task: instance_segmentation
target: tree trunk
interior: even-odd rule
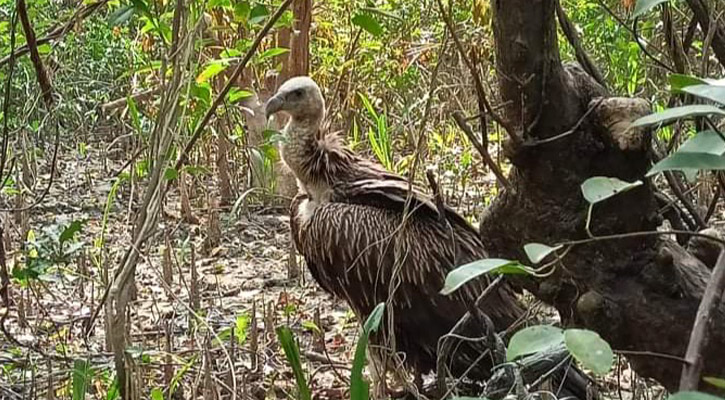
[[[595,176],[615,177],[627,181],[644,180],[644,185],[594,206],[590,228],[595,236],[654,230],[660,225],[654,187],[644,176],[651,164],[650,132],[627,130],[629,122],[650,111],[644,100],[606,97],[606,91],[578,66],[561,64],[557,43],[555,19],[555,0],[498,0],[493,2],[497,66],[505,117],[521,140],[507,142],[506,151],[514,166],[510,178],[514,188],[501,194],[482,216],[481,235],[491,256],[527,261],[522,245],[532,242],[550,244],[589,237],[585,229],[588,204],[581,195],[580,186],[587,178]],[[641,236],[594,242],[576,246],[565,256],[553,275],[541,280],[521,280],[521,285],[559,310],[565,324],[585,327],[596,331],[616,349],[651,353],[629,357],[639,374],[657,379],[669,390],[677,390],[682,362],[650,354],[657,353],[680,357],[684,355],[694,318],[710,273],[706,266],[668,237]],[[714,318],[703,375],[725,377],[725,304],[720,304]],[[541,143],[573,128],[573,133]]]

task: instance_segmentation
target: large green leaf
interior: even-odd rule
[[[357,343],[351,371],[350,392],[351,400],[369,400],[369,383],[364,380],[363,375],[363,369],[365,364],[366,358],[367,347],[370,333],[377,331],[380,325],[384,313],[385,303],[379,303],[368,317],[363,327],[363,331]]]
[[[662,125],[680,119],[692,118],[700,116],[719,115],[725,115],[725,111],[710,105],[690,105],[686,106],[671,108],[665,110],[657,113],[648,115],[638,119],[632,123],[631,127],[643,127],[657,125]]]
[[[379,22],[370,15],[368,14],[356,14],[351,20],[352,23],[362,28],[374,36],[378,36],[383,33],[383,29]]]
[[[689,170],[725,170],[725,157],[723,156],[704,153],[677,152],[673,154],[657,163],[646,175],[648,177],[663,171],[674,170],[686,171]]]
[[[80,359],[75,359],[72,372],[72,400],[84,400],[86,392],[90,387],[93,379],[94,371],[91,367],[90,363],[86,360]]]
[[[722,398],[712,395],[700,392],[690,391],[682,391],[684,392],[679,392],[672,395],[667,400],[723,400]]]
[[[670,74],[668,78],[672,92],[681,92],[682,89],[688,86],[694,85],[707,84],[707,80],[697,77],[689,75],[679,74]]]
[[[684,87],[682,91],[699,97],[714,101],[721,104],[725,105],[725,86],[704,84],[700,84],[696,85],[692,85]]]
[[[520,273],[525,274],[526,272],[523,266],[518,263],[519,262],[503,259],[495,259],[484,259],[469,263],[459,267],[448,273],[444,286],[440,293],[444,295],[449,295],[457,290],[466,283],[484,274],[493,272],[508,273]]]
[[[306,380],[302,367],[300,352],[295,339],[291,331],[288,327],[282,326],[276,329],[277,335],[286,357],[292,368],[296,381],[299,393],[299,400],[311,400],[311,392]]]
[[[507,350],[507,360],[512,361],[521,356],[532,354],[548,350],[555,347],[563,345],[564,341],[564,332],[559,328],[546,325],[538,325],[525,328],[515,333],[509,343]]]
[[[596,374],[603,375],[608,373],[612,366],[614,358],[612,350],[608,343],[601,338],[597,333],[589,330],[575,329],[567,329],[564,334],[565,345],[574,358],[587,368]]]
[[[641,180],[630,183],[615,178],[605,177],[593,177],[586,180],[581,186],[581,190],[584,197],[590,204],[595,204],[621,193],[632,189],[642,184]]]
[[[111,27],[123,24],[125,22],[132,17],[136,9],[136,8],[133,4],[129,4],[121,7],[112,13],[109,17],[109,26]]]
[[[638,17],[647,12],[656,6],[662,3],[669,2],[669,0],[637,0],[633,14],[633,17]]]
[[[551,253],[561,248],[561,245],[553,247],[546,245],[538,243],[529,243],[524,246],[524,250],[530,260],[534,264],[538,264]]]

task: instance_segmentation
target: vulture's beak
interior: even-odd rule
[[[284,101],[280,96],[274,96],[268,100],[265,106],[265,116],[267,120],[274,114],[283,109]]]

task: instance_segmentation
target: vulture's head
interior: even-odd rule
[[[283,111],[290,115],[293,122],[317,122],[321,121],[324,115],[325,103],[319,86],[311,79],[305,76],[298,76],[290,79],[284,82],[279,88],[274,96],[267,101],[265,108],[265,114],[267,119],[277,112]]]

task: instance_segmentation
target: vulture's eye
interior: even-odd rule
[[[296,100],[301,98],[303,93],[303,90],[301,89],[297,89],[289,93],[290,100],[291,99]]]

